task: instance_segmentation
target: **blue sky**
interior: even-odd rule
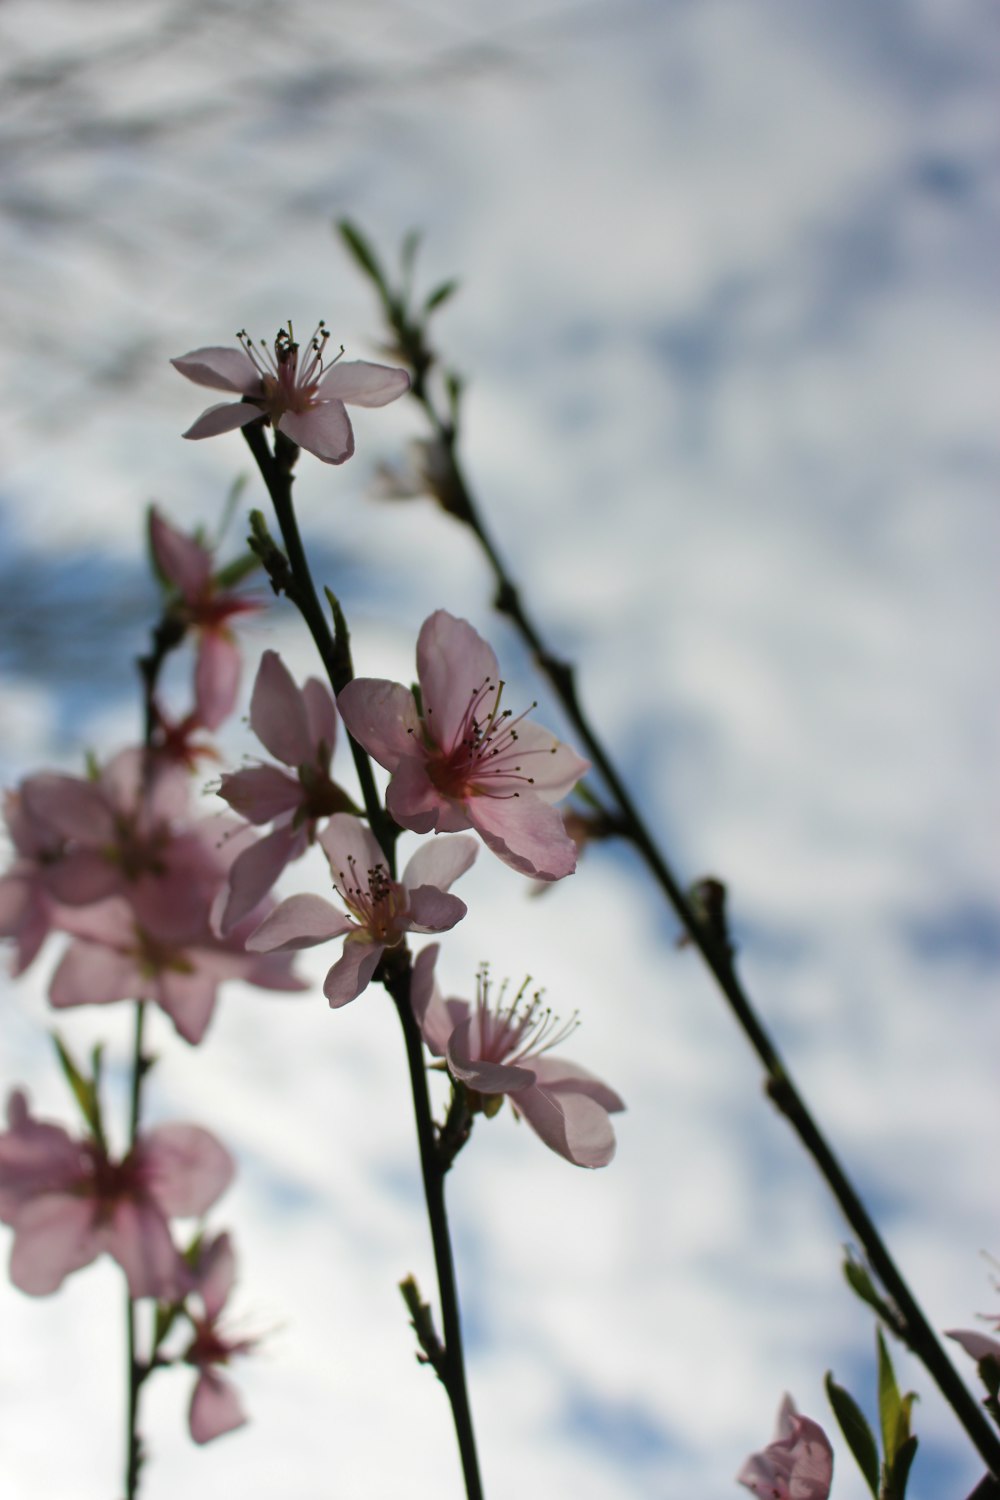
[[[1000,1248],[989,1182],[997,1127],[997,711],[987,652],[997,624],[997,22],[987,3],[539,3],[350,4],[200,5],[9,0],[2,10],[1,347],[7,396],[0,476],[0,685],[5,779],[129,741],[140,722],[131,671],[153,599],[143,580],[141,517],[153,498],[182,524],[216,517],[246,454],[237,436],[188,445],[178,437],[204,403],[167,363],[188,348],[325,318],[355,358],[377,346],[375,308],[330,231],[350,213],[388,250],[418,225],[427,286],[457,271],[464,287],[439,324],[449,358],[469,376],[464,455],[494,533],[556,647],[577,661],[584,698],[685,878],[726,878],[746,981],[937,1327],[962,1326],[995,1304],[983,1251]],[[762,1100],[756,1067],[630,854],[610,850],[539,901],[484,853],[463,892],[471,914],[446,945],[450,987],[467,990],[479,961],[544,982],[555,1003],[584,1016],[576,1053],[626,1097],[617,1161],[602,1174],[574,1173],[504,1115],[479,1132],[450,1187],[462,1292],[473,1337],[470,1376],[489,1494],[571,1493],[583,1500],[722,1498],[747,1450],[768,1438],[782,1391],[828,1422],[821,1378],[829,1366],[869,1405],[874,1383],[871,1324],[840,1284],[842,1224],[785,1128]],[[234,1143],[242,1176],[217,1218],[235,1229],[243,1266],[238,1311],[273,1335],[241,1375],[253,1426],[201,1453],[183,1437],[184,1375],[150,1387],[148,1500],[191,1489],[380,1500],[459,1493],[444,1400],[415,1362],[394,1283],[410,1269],[432,1285],[395,1020],[375,995],[333,1016],[319,994],[293,1002],[234,992],[195,1054],[164,1032],[153,1110],[202,1120]],[[424,502],[389,507],[370,498],[373,471],[420,431],[417,414],[399,406],[357,417],[358,457],[336,472],[302,462],[297,499],[319,576],[344,598],[361,671],[409,680],[418,624],[438,606],[469,617],[493,641],[516,694],[559,725],[511,631],[490,613],[488,576],[468,537]],[[100,1266],[42,1305],[2,1288],[6,1488],[44,1500],[106,1496],[118,1465],[119,1286]],[[921,1392],[913,1500],[968,1493],[980,1471],[923,1375],[900,1354],[900,1377]],[[47,1114],[68,1117],[46,1050],[45,963],[8,992],[8,1083],[26,1080]],[[307,640],[288,612],[252,624],[249,654],[276,647],[301,676],[315,670]],[[79,1014],[72,1037],[125,1046],[126,1018]],[[839,1449],[836,1500],[859,1500],[862,1481]],[[227,742],[234,762],[253,748],[238,724]],[[324,879],[319,865],[296,868],[289,889]]]

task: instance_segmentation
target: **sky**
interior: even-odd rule
[[[133,665],[157,607],[143,560],[143,512],[153,498],[181,525],[214,524],[248,458],[238,435],[187,444],[179,436],[207,402],[167,362],[191,348],[326,320],[350,357],[378,357],[377,307],[331,229],[349,214],[390,257],[411,227],[424,233],[417,271],[427,289],[456,273],[462,288],[436,322],[442,350],[467,381],[462,456],[490,528],[553,648],[576,663],[583,701],[683,879],[724,878],[746,986],[936,1328],[965,1327],[997,1307],[988,1252],[1000,1253],[995,1200],[983,1190],[997,1142],[998,720],[990,647],[997,625],[998,27],[986,1],[592,0],[363,4],[10,0],[0,10],[0,351],[6,396],[0,451],[0,771],[5,782],[129,743],[141,726]],[[572,1494],[576,1500],[723,1500],[746,1453],[768,1440],[783,1391],[832,1430],[822,1380],[828,1369],[873,1411],[874,1332],[839,1271],[849,1230],[762,1090],[758,1067],[631,852],[590,849],[575,876],[540,897],[484,851],[460,887],[470,913],[442,947],[446,989],[469,995],[477,965],[543,984],[556,1010],[581,1013],[572,1054],[623,1094],[616,1161],[596,1174],[572,1169],[504,1112],[479,1126],[448,1187],[486,1494]],[[230,988],[202,1047],[189,1049],[156,1017],[150,1119],[196,1119],[231,1144],[240,1176],[209,1222],[233,1230],[241,1261],[232,1315],[263,1342],[236,1372],[252,1423],[202,1451],[185,1436],[189,1373],[169,1370],[148,1386],[146,1500],[187,1492],[364,1500],[461,1494],[445,1399],[415,1354],[396,1284],[408,1271],[433,1289],[400,1036],[380,991],[332,1014],[318,988],[332,955],[319,949],[300,964],[316,987],[295,999]],[[561,733],[567,727],[512,631],[491,609],[490,578],[471,538],[427,501],[391,504],[375,497],[377,466],[402,461],[421,417],[404,403],[356,416],[357,456],[341,469],[301,461],[296,500],[316,575],[343,599],[360,672],[410,682],[419,623],[437,607],[468,618],[494,644],[515,700]],[[0,1285],[0,1490],[35,1500],[103,1500],[120,1481],[122,1354],[120,1277],[106,1261],[40,1302]],[[4,1088],[23,1083],[47,1118],[73,1119],[46,1040],[55,945],[5,995]],[[912,1500],[963,1500],[983,1470],[922,1370],[899,1350],[900,1382],[919,1393]],[[260,651],[277,648],[299,678],[317,670],[306,634],[285,606],[248,625],[246,695]],[[77,1050],[106,1037],[120,1114],[129,1017],[104,1009],[59,1018]],[[861,1500],[864,1483],[836,1436],[835,1500]],[[325,888],[319,861],[294,867],[283,890]],[[255,748],[239,721],[224,742],[233,765]],[[242,509],[265,498],[250,474]]]

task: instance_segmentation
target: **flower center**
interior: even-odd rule
[[[579,1026],[578,1012],[574,1012],[565,1024],[543,1003],[544,991],[539,990],[529,995],[530,977],[526,977],[513,999],[505,1003],[508,981],[502,981],[494,1005],[490,1000],[491,983],[488,966],[483,964],[476,975],[476,1006],[479,1024],[481,1053],[482,1058],[496,1063],[515,1063],[526,1058],[539,1056],[566,1040]]]
[[[404,886],[390,878],[385,866],[380,863],[369,869],[363,877],[359,876],[354,857],[348,857],[349,875],[342,870],[338,871],[338,888],[350,913],[364,930],[376,941],[391,946],[399,941],[405,929],[402,924],[407,912],[407,894]]]
[[[259,402],[275,425],[286,412],[304,412],[316,405],[316,393],[325,371],[324,354],[330,335],[322,319],[309,341],[300,366],[300,346],[294,337],[291,321],[279,330],[271,346],[265,340],[253,341],[244,328],[236,336],[261,378],[264,393]],[[330,364],[335,363],[344,352],[343,346]]]
[[[516,717],[509,708],[501,709],[500,704],[505,684],[487,679],[472,693],[450,750],[442,749],[428,761],[428,775],[442,794],[461,800],[476,795],[498,798],[511,798],[520,795],[516,783],[531,786],[535,781],[525,768],[525,762],[534,755],[556,753],[556,742],[548,749],[523,749],[519,742],[518,728],[538,703],[534,702]]]

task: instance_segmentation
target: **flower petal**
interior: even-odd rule
[[[253,403],[242,402],[219,404],[206,409],[182,435],[185,439],[198,440],[218,435],[241,428],[262,417],[261,409]]]
[[[195,676],[195,701],[200,722],[210,731],[215,731],[232,712],[237,700],[241,673],[242,657],[238,645],[227,629],[204,630],[199,645]]]
[[[221,915],[220,928],[224,936],[254,911],[269,891],[286,865],[303,853],[306,847],[306,834],[289,826],[279,827],[241,852],[233,863],[229,876],[228,895]]]
[[[589,1168],[605,1166],[614,1156],[616,1143],[613,1129],[606,1109],[589,1095],[538,1084],[517,1095],[514,1105],[547,1146],[574,1164]]]
[[[114,1205],[110,1222],[101,1233],[105,1246],[125,1272],[132,1298],[151,1297],[172,1302],[182,1293],[185,1276],[184,1264],[171,1238],[169,1228],[159,1208],[151,1202],[122,1199]]]
[[[324,898],[302,892],[285,899],[246,939],[246,951],[253,953],[293,951],[317,945],[354,930],[356,925]]]
[[[320,389],[324,400],[332,398],[355,405],[372,408],[386,405],[404,394],[410,388],[410,377],[405,370],[364,361],[348,361],[338,360],[330,368],[320,382]]]
[[[235,811],[255,825],[263,825],[286,813],[293,812],[303,801],[303,787],[297,778],[275,766],[261,764],[225,774],[221,777],[218,793]]]
[[[229,1152],[211,1133],[199,1126],[172,1123],[156,1127],[141,1138],[136,1153],[149,1193],[165,1216],[197,1217],[206,1212],[230,1184],[235,1173],[235,1164]]]
[[[493,687],[486,704],[486,712],[492,707],[499,684],[499,666],[494,652],[468,621],[455,617],[443,610],[438,610],[425,621],[420,630],[417,646],[417,669],[422,695],[424,721],[434,743],[448,753],[465,729],[467,713],[475,697],[488,682]]]
[[[304,448],[326,463],[339,464],[350,458],[354,451],[354,434],[345,408],[341,400],[324,400],[302,412],[285,412],[277,423],[278,429],[300,447]]]
[[[518,1092],[528,1089],[536,1081],[532,1068],[494,1062],[476,1057],[473,1042],[474,1034],[478,1034],[475,1015],[471,1015],[455,1027],[448,1042],[446,1053],[450,1071],[477,1092],[495,1094]]]
[[[268,649],[262,655],[251,696],[250,725],[253,732],[270,753],[285,765],[294,768],[314,758],[314,749],[306,707],[300,690],[277,652]]]
[[[530,792],[523,792],[507,798],[473,797],[465,804],[471,821],[487,845],[502,861],[521,873],[543,880],[556,880],[572,873],[576,868],[577,848],[566,832],[562,819],[557,810]]]
[[[435,886],[439,891],[447,891],[456,880],[471,867],[478,855],[478,845],[474,839],[466,837],[444,837],[428,841],[420,846],[409,861],[403,873],[402,882],[407,889],[412,890],[425,885]]]
[[[170,362],[180,373],[193,382],[202,386],[249,395],[259,394],[263,389],[260,374],[245,351],[239,348],[212,346],[197,349]]]
[[[189,1428],[193,1441],[198,1444],[204,1444],[245,1424],[247,1419],[243,1411],[235,1388],[213,1370],[203,1369],[195,1385],[189,1412]]]
[[[427,885],[419,887],[410,893],[410,929],[419,933],[442,932],[452,929],[467,913],[467,905],[454,895],[439,890],[433,886]]]
[[[385,858],[373,833],[362,821],[353,815],[341,813],[331,817],[327,826],[317,838],[326,855],[336,889],[345,900],[350,901],[357,896],[359,884],[366,897],[368,892],[367,877],[380,867],[388,879]]]
[[[94,1202],[73,1196],[53,1194],[41,1197],[26,1205],[18,1215],[10,1260],[10,1278],[14,1285],[29,1295],[47,1295],[57,1290],[67,1275],[93,1261],[103,1248],[100,1237],[94,1228]]]
[[[58,1009],[80,1005],[112,1003],[123,1000],[148,998],[150,992],[148,979],[143,979],[132,957],[96,943],[78,940],[68,947],[53,975],[49,992],[50,1003]]]
[[[211,580],[212,572],[212,560],[209,551],[193,537],[183,533],[166,521],[157,508],[152,507],[149,518],[149,531],[150,543],[157,566],[166,578],[186,599],[191,600],[201,594]]]
[[[356,939],[349,938],[345,941],[342,958],[328,971],[324,985],[324,992],[332,1008],[337,1008],[356,999],[369,984],[384,950],[384,945],[365,941],[360,936]]]
[[[337,698],[337,706],[343,721],[352,737],[387,770],[394,771],[401,757],[413,754],[414,744],[422,744],[422,729],[413,694],[402,685],[381,679],[356,678],[342,689]]]

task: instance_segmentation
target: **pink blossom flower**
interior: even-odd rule
[[[254,825],[274,823],[272,833],[243,850],[231,866],[228,895],[220,919],[221,931],[228,932],[256,908],[288,863],[300,857],[314,839],[319,821],[354,805],[329,774],[335,743],[337,719],[332,693],[322,681],[310,678],[300,690],[275,651],[263,652],[251,699],[250,727],[268,751],[289,770],[263,763],[222,776],[219,794],[238,813]]]
[[[260,918],[254,913],[224,939],[217,938],[208,927],[207,911],[202,929],[180,942],[163,940],[141,926],[127,903],[118,897],[75,911],[64,909],[60,926],[75,936],[53,974],[48,998],[55,1008],[112,1003],[126,999],[154,1001],[170,1018],[179,1034],[192,1045],[201,1042],[214,1012],[219,984],[234,978],[268,990],[301,991],[308,986],[291,972],[289,960],[282,955],[255,956],[245,953],[245,937]]]
[[[828,1500],[832,1481],[833,1455],[831,1446],[822,1428],[815,1421],[799,1415],[791,1397],[785,1394],[779,1410],[775,1439],[762,1451],[749,1457],[735,1478],[763,1500]]]
[[[70,906],[83,906],[119,894],[130,902],[140,923],[161,937],[181,938],[200,930],[228,863],[201,826],[189,820],[189,779],[180,766],[136,747],[120,752],[91,779],[44,772],[28,778],[21,786],[22,808],[36,829],[62,851],[38,862],[42,886],[55,901]]]
[[[251,1338],[234,1338],[223,1330],[220,1319],[235,1279],[235,1258],[229,1234],[223,1233],[202,1245],[191,1278],[191,1292],[201,1300],[203,1311],[200,1316],[186,1309],[194,1327],[194,1337],[183,1358],[198,1371],[189,1411],[189,1428],[194,1442],[204,1444],[245,1424],[247,1420],[235,1388],[219,1373],[219,1367],[227,1367],[232,1357],[251,1352],[257,1341]]]
[[[429,945],[414,961],[411,984],[411,1003],[425,1042],[434,1055],[445,1058],[450,1073],[476,1095],[509,1096],[512,1107],[550,1148],[574,1164],[594,1168],[609,1164],[617,1146],[609,1115],[626,1107],[616,1092],[580,1066],[550,1055],[550,1049],[565,1040],[578,1025],[575,1017],[563,1026],[542,1003],[541,994],[526,996],[527,983],[508,1001],[505,983],[492,1004],[487,969],[478,974],[475,1004],[458,999],[443,999],[433,980],[438,945]]]
[[[170,525],[154,506],[149,516],[150,544],[158,568],[179,597],[180,623],[198,632],[199,642],[195,676],[195,698],[199,721],[210,730],[216,730],[234,708],[238,692],[241,667],[241,653],[228,623],[233,617],[262,608],[261,602],[220,586],[215,573],[212,552],[200,542]]]
[[[567,793],[588,768],[588,764],[546,730],[500,706],[504,686],[494,653],[469,623],[440,610],[426,619],[418,638],[417,663],[422,705],[419,709],[413,693],[397,683],[360,678],[348,684],[337,698],[341,715],[352,737],[393,775],[387,791],[387,807],[399,825],[419,833],[475,829],[497,856],[517,871],[545,880],[559,879],[575,870],[576,848],[553,804]]]
[[[420,933],[448,931],[467,913],[466,904],[448,892],[452,883],[473,864],[478,849],[473,839],[457,837],[419,848],[406,866],[401,881],[391,879],[375,836],[354,816],[338,814],[318,839],[329,861],[336,890],[349,910],[349,917],[321,897],[305,894],[292,896],[278,906],[250,937],[246,945],[251,952],[274,952],[309,947],[344,935],[343,955],[327,974],[323,990],[334,1008],[354,1000],[367,987],[385,950],[399,944],[408,930]]]
[[[293,337],[291,324],[279,331],[272,349],[249,338],[244,331],[237,335],[241,348],[205,347],[170,361],[180,373],[197,384],[241,395],[243,401],[210,406],[183,435],[190,439],[199,439],[240,428],[263,416],[290,440],[329,464],[341,464],[354,453],[354,436],[344,403],[366,407],[381,407],[407,392],[410,382],[406,371],[362,361],[341,362],[339,356],[324,367],[324,354],[330,335],[321,321],[311,339],[300,365],[300,347]]]
[[[225,1148],[210,1133],[194,1125],[162,1125],[140,1136],[133,1150],[120,1162],[113,1160],[98,1140],[75,1140],[60,1126],[33,1119],[23,1092],[13,1091],[8,1100],[8,1130],[0,1135],[0,1220],[15,1230],[9,1270],[12,1283],[29,1295],[46,1295],[57,1290],[67,1275],[89,1264],[106,1250],[124,1269],[132,1296],[178,1301],[186,1289],[187,1271],[171,1237],[168,1220],[173,1217],[198,1217],[205,1213],[233,1179],[234,1163]]]

